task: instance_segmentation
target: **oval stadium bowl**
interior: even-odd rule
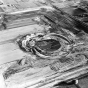
[[[83,9],[86,11],[86,17],[87,15],[87,9],[82,7],[86,6],[87,7],[84,2],[80,2],[84,4],[83,5],[79,3],[80,4],[74,4],[77,6],[72,6],[69,8],[61,8],[49,2],[47,2],[49,6],[42,6],[37,8],[29,9],[13,12],[7,13],[3,13],[1,16],[1,26],[0,28],[2,29],[0,32],[0,81],[2,85],[2,88],[53,88],[59,88],[57,87],[62,85],[61,84],[69,85],[73,84],[77,86],[76,83],[77,85],[78,80],[82,78],[88,74],[88,27],[87,22],[84,21],[79,19],[79,14],[74,13],[75,11],[79,11],[79,9],[81,9],[82,19],[84,19],[83,16],[84,13],[82,13]],[[71,13],[67,12],[71,10]],[[5,29],[3,31],[2,27],[3,28]]]

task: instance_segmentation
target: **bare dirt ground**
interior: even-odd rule
[[[42,29],[43,28],[37,25],[30,25],[28,26],[20,27],[18,28],[10,29],[2,31],[0,31],[0,64],[1,64],[11,61],[22,58],[25,54],[26,53],[24,53],[16,46],[15,42],[10,42],[8,41],[14,39],[20,35],[26,34],[30,33],[29,34],[36,31],[41,31]]]

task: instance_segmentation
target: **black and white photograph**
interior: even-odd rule
[[[88,0],[0,0],[0,88],[88,88]]]

